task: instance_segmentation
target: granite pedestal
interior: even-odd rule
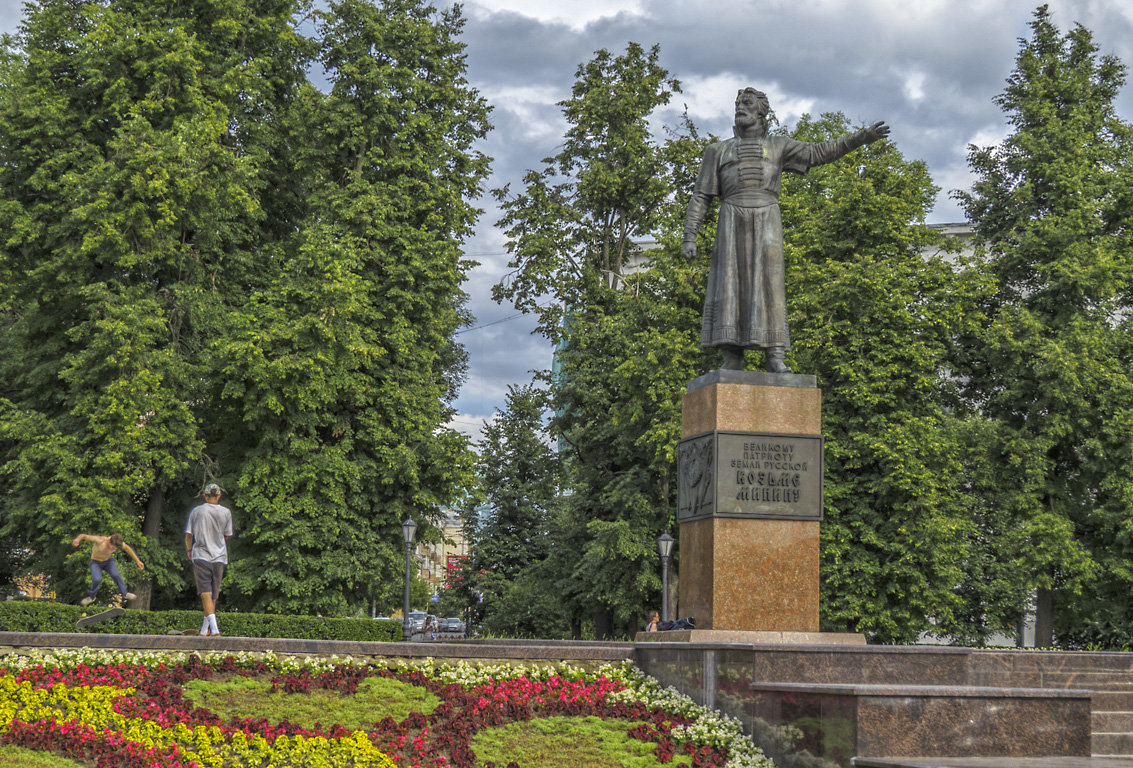
[[[714,515],[706,518],[681,522],[679,531],[680,565],[678,615],[695,617],[697,630],[711,630],[816,633],[819,628],[819,522],[815,520],[781,519],[755,519]],[[716,432],[742,432],[766,435],[821,436],[821,394],[813,376],[739,371],[714,371],[691,382],[683,399],[682,439]]]

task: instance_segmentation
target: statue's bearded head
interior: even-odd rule
[[[766,94],[753,88],[749,87],[738,92],[735,104],[735,125],[742,130],[756,126],[766,127],[767,117],[770,111],[769,103]]]

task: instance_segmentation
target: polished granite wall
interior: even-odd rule
[[[853,757],[902,755],[1017,756],[1059,755],[1086,756],[1090,754],[1090,694],[1083,691],[973,685],[972,680],[986,676],[989,668],[1002,672],[1005,666],[1022,666],[1024,675],[1033,673],[1020,653],[995,655],[959,648],[859,646],[855,647],[702,645],[651,642],[637,646],[636,659],[644,671],[701,702],[737,718],[753,739],[781,768],[846,768]],[[1048,659],[1048,665],[1059,667],[1057,660]]]
[[[769,374],[758,372],[715,371],[692,382],[682,400],[682,439],[716,430],[727,430],[804,435],[821,435],[821,390],[816,387],[814,376]]]
[[[697,629],[752,631],[818,632],[819,627],[819,523],[815,521],[756,519],[708,518],[681,524],[679,535],[681,559],[678,606],[679,615],[695,617]]]

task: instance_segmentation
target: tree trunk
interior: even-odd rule
[[[610,638],[612,618],[608,610],[599,609],[594,614],[596,640],[606,640]]]
[[[148,543],[154,547],[159,546],[161,523],[165,503],[163,490],[158,486],[152,493],[147,503],[145,516],[143,520],[142,532]],[[140,579],[134,590],[137,596],[136,600],[132,601],[130,607],[135,609],[150,610],[152,595],[152,581],[148,578]]]

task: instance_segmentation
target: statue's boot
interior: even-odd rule
[[[784,359],[785,349],[782,347],[772,347],[767,349],[767,371],[774,373],[792,373],[791,369],[785,364]]]
[[[743,348],[734,346],[722,346],[723,360],[721,367],[722,370],[743,370],[743,362],[744,352]]]

